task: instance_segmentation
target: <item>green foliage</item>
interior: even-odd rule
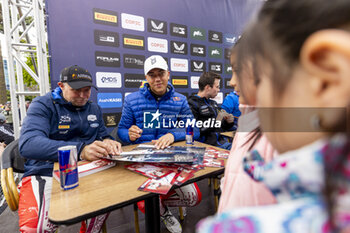
[[[28,87],[32,87],[37,85],[36,81],[32,78],[30,74],[24,69],[23,70],[23,79],[24,85]],[[29,52],[26,60],[26,63],[35,74],[34,67],[34,66],[31,58]],[[37,60],[35,57],[35,62],[37,62]]]

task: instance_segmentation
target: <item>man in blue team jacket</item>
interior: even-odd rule
[[[120,122],[118,126],[118,136],[123,142],[135,144],[139,143],[152,141],[157,148],[164,148],[176,141],[185,140],[186,132],[186,126],[190,121],[194,122],[194,119],[185,96],[175,92],[174,87],[168,82],[170,74],[167,63],[160,55],[155,55],[146,59],[144,66],[144,70],[147,82],[140,90],[129,95],[125,99]],[[193,206],[198,204],[202,198],[197,184],[190,184],[174,190],[175,192],[172,198],[179,201],[173,201],[169,205],[166,199],[161,199],[161,218],[166,227],[172,233],[178,233],[182,232],[181,226],[177,219],[173,216],[166,206]],[[194,139],[199,138],[199,130],[194,126]]]
[[[118,128],[118,137],[124,142],[133,144],[153,141],[158,148],[164,148],[175,141],[185,140],[186,132],[186,124],[193,119],[193,116],[185,96],[175,92],[174,88],[169,82],[170,73],[166,62],[160,55],[154,55],[145,60],[144,69],[147,82],[140,90],[129,95],[125,99],[121,119]],[[196,140],[199,136],[199,131],[196,127],[194,137]]]
[[[60,80],[56,89],[46,95],[35,98],[29,108],[21,130],[19,145],[20,154],[27,159],[25,165],[25,172],[23,177],[18,210],[20,230],[26,232],[40,229],[44,232],[55,232],[57,226],[53,225],[47,218],[52,182],[52,176],[53,164],[58,161],[58,156],[57,151],[60,146],[72,145],[77,146],[78,158],[92,161],[111,154],[119,154],[121,150],[121,145],[110,137],[103,122],[101,110],[98,105],[88,100],[91,93],[91,86],[95,87],[92,82],[92,76],[87,70],[78,66],[71,66],[62,70]],[[107,215],[97,216],[95,221],[88,221],[88,228],[95,227],[98,233]],[[83,223],[82,230],[87,227]]]

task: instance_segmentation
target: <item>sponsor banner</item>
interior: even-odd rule
[[[97,93],[97,100],[98,106],[99,104],[101,108],[118,108],[122,107],[122,94],[120,93]]]
[[[170,44],[171,49],[171,53],[176,54],[178,54],[187,55],[188,51],[188,48],[187,43],[183,42],[175,41],[171,41]]]
[[[180,72],[188,72],[188,60],[186,59],[180,59],[174,58],[170,58],[171,67],[171,71]]]
[[[206,71],[206,62],[204,61],[195,60],[191,60],[191,72],[199,72],[201,73]]]
[[[147,28],[148,28],[148,32],[150,32],[162,34],[167,34],[167,23],[164,21],[162,21],[154,19],[148,19]]]
[[[230,86],[230,82],[231,78],[227,78],[223,80],[225,80],[225,88],[228,89],[234,89],[234,88]]]
[[[142,85],[143,81],[145,81],[146,80],[145,75],[141,74],[135,74],[125,73],[124,76],[124,87],[129,88],[138,88]]]
[[[203,29],[199,28],[191,27],[191,39],[200,40],[204,40],[202,41],[206,40],[206,31]]]
[[[124,67],[126,68],[130,68],[143,69],[144,67],[145,56],[141,55],[128,54],[124,54],[123,56],[124,60]]]
[[[103,113],[103,117],[104,123],[106,127],[117,127],[118,124],[120,120],[121,116],[121,112],[116,112],[118,113]]]
[[[147,38],[148,46],[148,51],[155,52],[164,53],[168,53],[168,41],[165,39],[150,37]]]
[[[211,58],[222,58],[222,48],[211,46],[209,46],[209,51],[208,51],[210,59]]]
[[[179,24],[171,23],[170,24],[170,33],[173,37],[174,36],[180,37],[187,38],[187,27],[188,26]]]
[[[95,30],[94,31],[94,41],[96,45],[107,46],[115,47],[119,47],[119,37],[118,33],[109,31]]]
[[[95,51],[95,62],[96,66],[115,67],[120,67],[120,54],[118,53],[109,52]]]
[[[231,74],[232,76],[232,68],[231,64],[225,64],[225,73],[227,74]]]
[[[209,62],[209,71],[212,71],[218,73],[222,73],[223,69],[222,71],[222,65],[221,63],[213,62]]]
[[[200,76],[191,76],[191,88],[194,89],[199,89],[198,83]]]
[[[221,92],[219,92],[217,96],[214,98],[211,99],[214,100],[218,103],[216,104],[222,104],[223,102],[223,93]]]
[[[123,13],[121,13],[121,22],[122,28],[127,29],[139,31],[145,31],[144,18],[141,16],[134,15]]]
[[[223,37],[223,36],[222,32],[213,31],[209,30],[208,35],[208,39],[210,42],[221,43],[222,43]]]
[[[171,78],[171,82],[174,87],[177,88],[188,88],[188,77],[186,76],[172,76]]]
[[[144,37],[142,36],[133,35],[127,34],[123,34],[123,46],[124,48],[135,49],[143,50],[145,49],[144,42]]]
[[[230,49],[229,48],[225,48],[224,51],[224,58],[230,60]]]
[[[205,57],[206,55],[206,49],[204,45],[195,44],[191,44],[190,47],[191,51],[191,55],[194,56],[198,56]]]
[[[94,23],[107,25],[114,26],[118,26],[118,13],[114,11],[107,10],[95,8],[93,10],[93,17]]]
[[[236,35],[230,34],[224,34],[224,43],[231,46],[236,43],[236,42],[238,38],[239,37],[234,36]]]
[[[98,88],[121,88],[121,73],[111,72],[96,72],[96,84]]]

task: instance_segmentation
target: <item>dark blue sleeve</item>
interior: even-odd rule
[[[118,131],[117,133],[120,139],[124,142],[131,143],[136,143],[130,141],[128,133],[130,127],[136,123],[135,117],[131,108],[131,106],[128,98],[125,98],[124,105],[122,110],[122,114],[121,119],[118,125]]]
[[[98,134],[96,139],[98,140],[102,140],[107,138],[115,140],[114,139],[114,138],[108,134],[107,129],[105,126],[103,119],[101,108],[102,107],[98,106],[98,111],[97,115],[98,113],[99,125],[99,129]]]

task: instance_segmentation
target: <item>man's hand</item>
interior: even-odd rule
[[[152,144],[153,142],[154,144],[155,145],[157,149],[163,149],[165,148],[174,142],[175,139],[173,135],[174,134],[168,133],[164,135],[157,140],[152,140]]]
[[[224,120],[228,123],[233,123],[234,121],[234,116],[231,114],[227,114],[224,118]]]
[[[103,142],[106,143],[108,148],[107,149],[109,155],[118,155],[122,152],[121,145],[120,143],[114,140],[108,139],[104,139]]]
[[[95,141],[92,143],[84,147],[80,155],[81,159],[91,161],[97,160],[104,157],[108,157],[110,153],[111,154],[119,154],[121,151],[121,146],[119,142],[114,141],[110,139],[106,139],[103,141]]]
[[[141,129],[137,126],[136,125],[132,125],[129,129],[128,133],[130,141],[134,141],[141,137],[142,131],[143,133],[142,129]]]

